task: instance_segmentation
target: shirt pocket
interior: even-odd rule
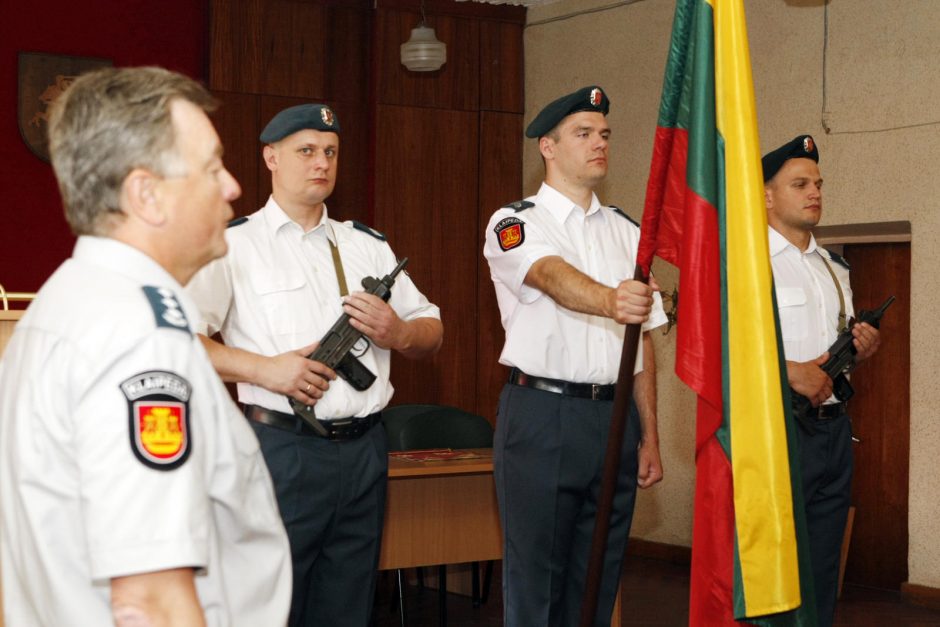
[[[807,304],[805,289],[797,287],[787,288],[776,288],[776,296],[781,328],[782,340],[787,341],[795,341],[805,339],[808,333]]]
[[[277,335],[309,333],[312,329],[315,309],[311,292],[303,275],[277,272],[261,273],[252,273],[249,280],[260,312],[271,333]]]

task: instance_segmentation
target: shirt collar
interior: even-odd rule
[[[286,213],[277,203],[271,195],[261,211],[270,232],[273,237],[283,228],[288,225],[293,225],[299,230],[301,227],[289,217]],[[320,222],[312,229],[307,233],[321,233],[335,244],[336,242],[336,237],[328,218],[328,210],[326,204],[324,203]]]
[[[560,223],[564,223],[574,210],[584,213],[586,218],[600,211],[601,205],[595,193],[592,192],[590,205],[585,213],[583,208],[578,205],[566,196],[548,184],[543,182],[536,197],[539,204],[545,207],[554,218]]]
[[[775,256],[790,247],[801,255],[806,254],[810,254],[816,251],[818,247],[815,238],[811,232],[810,237],[810,241],[805,251],[801,251],[789,241],[781,234],[772,227],[768,226],[769,232],[769,250],[771,257]]]
[[[174,277],[155,260],[139,249],[113,238],[83,235],[77,240],[72,256],[76,261],[106,268],[142,284],[164,286],[171,288],[178,292],[183,289]]]

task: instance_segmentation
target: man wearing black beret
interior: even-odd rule
[[[829,357],[827,350],[854,315],[848,265],[841,257],[817,245],[812,230],[820,220],[822,211],[822,180],[818,166],[818,150],[811,135],[800,135],[762,158],[769,229],[769,247],[789,385],[796,392],[810,399],[814,408],[810,416],[801,417],[801,471],[819,626],[832,625],[837,594],[840,551],[849,506],[853,466],[852,433],[845,403],[833,395],[833,382],[820,367]],[[864,322],[852,327],[858,362],[874,354],[880,343],[879,331]]]
[[[397,276],[389,302],[358,290],[364,276],[385,277],[398,261],[382,234],[356,222],[339,222],[329,218],[325,201],[335,186],[340,144],[340,123],[332,109],[319,103],[291,107],[276,114],[260,135],[265,163],[272,175],[272,196],[263,208],[227,229],[228,255],[198,274],[189,288],[202,313],[201,338],[222,379],[238,382],[239,397],[258,439],[275,485],[278,504],[289,537],[293,563],[293,596],[289,626],[367,627],[373,604],[387,481],[387,441],[379,420],[394,391],[389,381],[391,350],[416,359],[436,352],[443,338],[439,312],[403,272]],[[365,390],[357,390],[323,364],[306,358],[342,313],[350,315],[350,324],[372,342],[357,359],[377,377]],[[294,414],[288,397],[313,408],[317,417],[312,425]],[[208,338],[220,331],[225,345]]]
[[[506,336],[500,362],[511,367],[511,377],[501,394],[494,446],[495,477],[504,539],[504,616],[507,627],[577,625],[580,614],[625,323],[643,324],[644,336],[636,365],[635,400],[622,448],[622,467],[615,497],[595,625],[610,624],[637,487],[649,487],[662,479],[656,420],[655,361],[648,331],[666,322],[659,295],[644,283],[632,280],[640,229],[619,209],[602,205],[593,191],[607,174],[610,129],[606,120],[610,100],[599,86],[588,86],[548,104],[529,125],[525,136],[536,139],[545,164],[545,181],[536,195],[498,209],[488,224],[484,252],[490,267]]]

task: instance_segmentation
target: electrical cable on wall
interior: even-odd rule
[[[824,14],[824,33],[822,55],[822,100],[821,125],[827,135],[848,135],[878,133],[930,126],[940,125],[940,120],[873,129],[868,129],[833,131],[830,122],[831,113],[828,109],[827,66],[829,42],[829,1],[823,4]]]
[[[645,0],[623,0],[613,3],[589,9],[586,9],[533,22],[528,23],[524,26],[527,29],[534,26],[538,26],[554,22],[567,20],[572,18],[594,13],[602,12],[644,1]]]

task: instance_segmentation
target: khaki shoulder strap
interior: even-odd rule
[[[843,291],[840,283],[837,278],[828,261],[822,253],[818,253],[830,275],[835,285],[838,295],[840,306],[838,321],[838,327],[837,332],[840,333],[847,328],[845,303]]]
[[[348,294],[348,290],[343,267],[338,248],[338,244],[333,242],[328,236],[327,238],[328,244],[329,244],[333,261],[335,271],[341,296],[344,297]],[[333,232],[333,237],[335,238],[335,232]]]

